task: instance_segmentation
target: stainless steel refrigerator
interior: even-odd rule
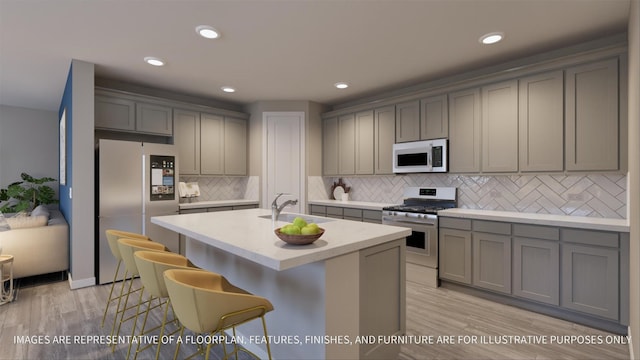
[[[154,216],[177,214],[179,209],[179,199],[176,193],[178,175],[177,171],[178,167],[177,151],[173,145],[101,139],[98,144],[97,155],[98,164],[96,178],[97,199],[96,250],[96,276],[99,284],[111,282],[117,265],[107,243],[105,231],[109,228],[145,234],[155,241],[163,243],[173,252],[179,252],[179,237],[177,233],[150,223],[150,218]],[[123,263],[118,278],[122,279],[124,271]]]

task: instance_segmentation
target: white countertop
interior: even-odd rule
[[[397,205],[397,203],[390,204],[386,203],[366,202],[360,201],[356,201],[326,200],[309,200],[308,202],[309,204],[329,206],[344,207],[361,209],[372,210],[380,210],[384,207]]]
[[[408,228],[336,219],[321,218],[302,214],[303,219],[324,219],[329,221],[317,224],[326,231],[322,237],[311,244],[302,246],[290,245],[280,240],[274,233],[271,219],[259,218],[264,215],[270,216],[272,211],[265,209],[249,209],[229,212],[214,212],[151,217],[151,222],[182,234],[212,246],[276,270],[283,270],[327,259],[409,236],[412,232]],[[284,225],[287,222],[278,222],[277,227]]]
[[[197,201],[190,203],[180,203],[179,206],[180,209],[192,209],[214,207],[218,207],[240,205],[254,205],[252,204],[258,205],[260,201],[256,200],[239,199],[237,200],[226,200],[204,201]]]
[[[497,211],[459,208],[454,209],[443,210],[438,212],[439,216],[497,221],[553,226],[582,228],[583,229],[623,232],[629,232],[629,224],[627,219],[615,219],[573,216],[529,213],[523,213],[504,211]]]

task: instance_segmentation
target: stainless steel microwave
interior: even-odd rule
[[[437,139],[433,140],[428,140],[400,143],[393,145],[393,173],[417,173],[440,172],[448,172],[448,151],[447,147],[448,143],[448,139]]]

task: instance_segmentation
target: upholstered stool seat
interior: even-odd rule
[[[182,336],[185,328],[199,334],[222,335],[225,330],[232,329],[235,337],[235,327],[246,322],[260,318],[263,326],[264,336],[268,339],[264,315],[275,308],[266,298],[254,295],[231,284],[220,274],[205,271],[178,269],[164,271],[165,284],[175,313],[182,325],[180,336]],[[239,351],[245,351],[257,357],[256,355],[243,348],[239,348],[234,342],[234,351],[229,355],[224,346],[225,359]],[[205,349],[200,349],[195,355],[204,352],[208,360],[212,342],[210,342]],[[272,359],[268,340],[266,346],[269,359]],[[180,343],[178,344],[174,358],[177,358]]]

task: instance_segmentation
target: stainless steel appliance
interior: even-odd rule
[[[393,173],[413,173],[436,172],[448,172],[448,139],[435,139],[433,140],[428,140],[393,144]]]
[[[406,262],[426,268],[420,276],[426,276],[425,283],[438,285],[438,218],[437,211],[457,207],[457,189],[453,187],[409,187],[404,190],[404,204],[383,208],[382,224],[411,228],[412,233],[406,240]],[[409,272],[406,277],[411,278]]]
[[[179,252],[179,241],[176,233],[150,223],[150,217],[154,216],[178,214],[179,200],[176,193],[178,174],[177,152],[173,145],[101,139],[97,150],[96,199],[97,208],[96,241],[96,276],[100,285],[112,281],[117,262],[108,247],[105,231],[110,228],[145,234],[155,241],[163,243],[172,251]]]

